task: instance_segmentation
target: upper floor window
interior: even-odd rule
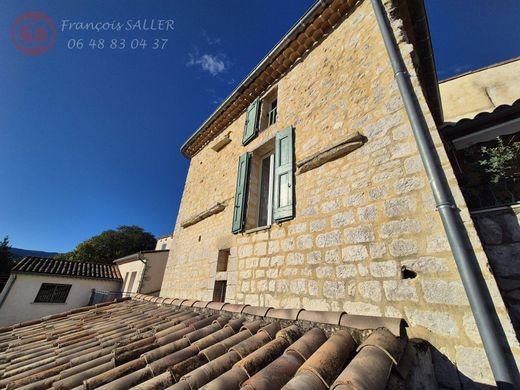
[[[243,137],[243,145],[245,145],[252,141],[257,135],[259,131],[263,131],[277,121],[277,104],[278,100],[277,93],[277,87],[274,87],[261,98],[255,99],[249,106],[246,112],[246,118]]]
[[[34,302],[39,303],[65,303],[69,293],[72,285],[68,284],[60,284],[42,283]]]

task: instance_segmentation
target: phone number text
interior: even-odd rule
[[[126,49],[135,50],[144,50],[148,49],[157,50],[163,50],[167,48],[168,39],[144,39],[140,38],[128,39],[123,38],[113,39],[86,39],[80,38],[76,39],[72,38],[67,41],[67,48],[71,50],[82,50],[86,49],[99,50],[109,49],[112,50],[122,50]]]

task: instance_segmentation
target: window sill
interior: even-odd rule
[[[40,305],[66,305],[66,302],[61,303],[57,302],[31,302],[31,304]]]
[[[270,229],[272,225],[265,225],[267,226],[263,226],[250,229],[244,231],[244,234],[256,233],[257,232]]]

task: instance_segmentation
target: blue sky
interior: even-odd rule
[[[0,9],[0,238],[8,234],[14,247],[54,251],[67,251],[91,236],[123,224],[137,224],[157,235],[169,233],[173,228],[189,162],[179,154],[179,147],[272,47],[313,2],[312,0],[254,1],[233,0],[219,1],[199,0],[124,0],[49,0],[45,1],[1,0]],[[440,79],[520,55],[520,28],[515,18],[520,12],[520,2],[513,0],[492,1],[476,0],[470,2],[437,0],[427,2],[438,73]],[[54,20],[57,28],[56,41],[49,51],[39,56],[28,56],[18,51],[11,41],[10,32],[14,20],[28,11],[40,11]],[[125,22],[129,20],[174,20],[174,31],[61,31],[62,20],[73,22]],[[109,46],[111,39],[125,40],[125,49],[97,48],[100,38]],[[168,39],[163,50],[151,48],[154,39]],[[67,49],[81,38],[85,41],[82,49]],[[92,38],[97,42],[95,50],[88,45]],[[148,45],[144,50],[140,44],[145,39]]]

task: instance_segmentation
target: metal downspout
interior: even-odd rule
[[[445,176],[425,119],[405,66],[383,4],[378,0],[371,0],[372,5],[388,54],[400,92],[417,144],[442,222],[475,319],[482,342],[498,388],[503,389],[520,389],[520,376],[507,339],[499,319],[472,246]]]

